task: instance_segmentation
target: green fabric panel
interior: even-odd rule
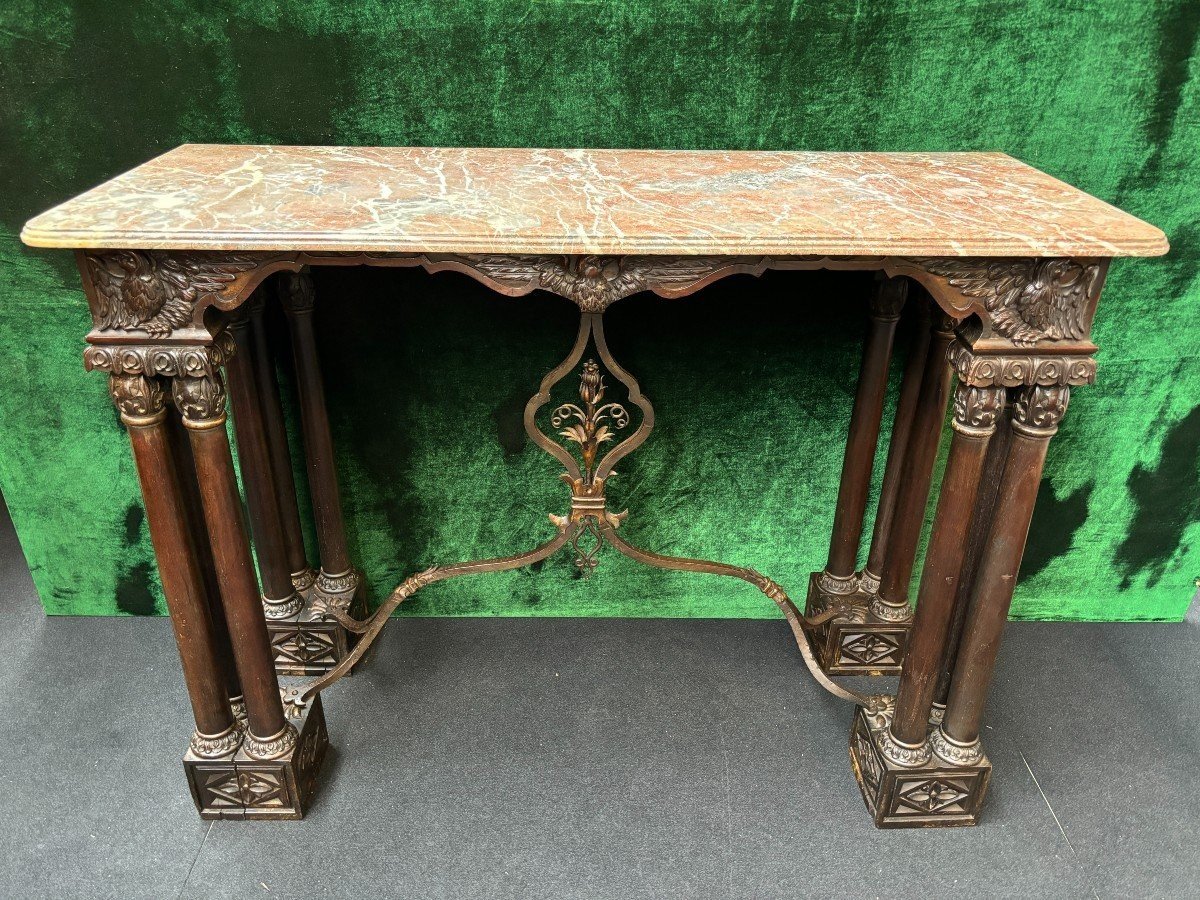
[[[1197,327],[1200,187],[1200,5],[1191,0],[1140,2],[833,0],[824,3],[675,0],[527,0],[324,2],[11,0],[0,7],[0,367],[0,481],[46,609],[53,614],[150,614],[163,610],[129,452],[100,377],[83,374],[79,357],[88,318],[70,255],[24,249],[15,237],[27,217],[182,141],[916,150],[1002,149],[1165,228],[1174,246],[1167,259],[1115,263],[1096,325],[1101,384],[1077,392],[1048,464],[1014,614],[1023,618],[1180,619],[1200,569],[1200,331]],[[525,398],[571,345],[573,307],[549,297],[501,300],[461,276],[376,270],[318,272],[325,362],[351,541],[378,597],[409,571],[433,562],[520,551],[551,532],[545,515],[566,505],[555,464],[522,440],[518,424]],[[684,302],[635,297],[612,308],[609,329],[614,349],[657,406],[660,426],[644,449],[626,461],[610,492],[630,509],[627,536],[650,548],[753,564],[802,596],[807,571],[823,563],[870,279],[774,273],[761,280],[734,278]],[[606,552],[596,579],[574,579],[565,554],[541,569],[442,584],[411,604],[416,614],[528,615],[776,616],[772,605],[743,584],[643,569]]]

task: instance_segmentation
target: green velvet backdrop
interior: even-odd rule
[[[48,613],[154,613],[163,610],[128,450],[100,376],[83,374],[79,353],[89,321],[69,254],[24,249],[15,237],[25,218],[182,141],[238,142],[921,150],[1002,149],[1165,228],[1174,247],[1167,259],[1115,264],[1096,326],[1102,383],[1077,393],[1048,465],[1015,614],[1030,618],[1179,619],[1200,573],[1200,331],[1196,328],[1200,183],[1200,5],[1195,0],[984,2],[737,0],[376,0],[369,2],[251,0],[4,0],[0,23],[0,481]],[[574,309],[556,298],[496,299],[463,277],[399,270],[318,272],[326,370],[353,546],[377,594],[419,564],[518,550],[549,533],[545,515],[565,504],[555,465],[522,440],[518,421],[525,398],[571,343]],[[862,325],[865,278],[782,275],[727,281],[686,302],[634,297],[611,310],[611,343],[657,405],[661,427],[611,490],[632,508],[627,534],[648,547],[746,562],[802,593],[806,572],[822,563]],[[639,569],[608,554],[597,579],[573,580],[565,557],[530,571],[445,584],[422,596],[412,611],[429,614],[776,616],[773,606],[747,586]]]

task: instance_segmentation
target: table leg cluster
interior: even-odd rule
[[[325,672],[347,654],[355,638],[326,614],[333,607],[344,612],[362,608],[361,578],[349,563],[329,431],[311,322],[312,290],[308,273],[286,273],[281,285],[291,325],[306,450],[321,559],[318,574],[308,567],[283,412],[258,296],[231,316],[228,330],[214,345],[125,353],[122,373],[110,375],[110,390],[129,435],[196,724],[184,762],[193,796],[203,818],[300,818],[311,794],[328,741],[319,697],[302,708],[283,705],[278,675],[301,675]],[[226,425],[225,367],[240,466],[254,544],[252,555]]]
[[[805,613],[812,617],[833,609],[839,613],[813,639],[823,669],[830,675],[899,675],[913,623],[908,594],[942,430],[951,378],[945,352],[953,336],[953,320],[937,309],[924,291],[915,286],[916,321],[901,385],[867,563],[862,571],[856,570],[868,492],[880,430],[894,330],[906,297],[907,279],[884,279],[871,305],[871,320],[850,424],[828,560],[824,570],[811,576]]]
[[[328,742],[319,695],[363,658],[395,607],[434,581],[525,566],[569,546],[587,574],[604,544],[648,565],[738,578],[760,588],[783,612],[811,674],[828,692],[857,704],[849,747],[855,774],[874,821],[880,827],[974,824],[992,771],[979,739],[982,712],[1013,593],[1048,445],[1066,409],[1071,386],[1094,381],[1093,344],[1047,349],[1026,331],[1002,341],[953,297],[985,297],[985,311],[1001,323],[1023,291],[1057,290],[1072,303],[1092,302],[1103,272],[1071,261],[1060,263],[1064,284],[1047,288],[1035,266],[968,260],[900,260],[890,263],[873,296],[826,566],[810,577],[806,615],[801,617],[782,586],[754,570],[722,562],[669,556],[637,548],[617,532],[626,514],[608,510],[603,488],[617,461],[646,441],[654,422],[653,407],[608,351],[601,318],[608,303],[655,283],[672,296],[694,291],[716,273],[762,270],[770,261],[561,258],[421,257],[415,264],[470,272],[499,290],[521,296],[540,283],[578,303],[581,328],[569,357],[546,376],[525,412],[529,439],[563,463],[572,501],[567,516],[550,515],[558,535],[522,555],[433,567],[408,579],[367,619],[360,582],[348,552],[314,330],[312,278],[296,259],[275,261],[285,269],[274,281],[237,284],[254,259],[188,259],[200,285],[232,284],[242,292],[199,337],[141,343],[98,339],[85,355],[87,366],[109,372],[112,395],[129,433],[196,724],[184,764],[202,817],[302,817]],[[309,567],[275,363],[266,333],[263,284],[274,287],[288,319],[302,434],[320,564]],[[897,325],[906,303],[914,320],[866,564],[857,567]],[[914,612],[908,598],[954,374],[952,435]],[[578,399],[557,404],[549,419],[558,444],[535,421],[554,387],[582,363]],[[896,696],[862,694],[831,681],[830,675],[900,675]],[[632,425],[625,405],[606,398],[605,370],[624,386],[643,423],[603,454],[603,446]],[[226,426],[226,375],[249,518],[247,529]],[[279,676],[316,675],[312,680],[281,685]],[[582,362],[590,341],[601,359]]]

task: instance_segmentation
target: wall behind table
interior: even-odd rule
[[[1198,265],[1200,4],[1193,2],[900,2],[769,2],[490,0],[475,2],[68,2],[9,0],[0,12],[0,481],[47,612],[59,614],[161,613],[163,608],[129,454],[101,377],[82,373],[80,352],[89,321],[70,255],[24,249],[15,236],[27,217],[181,142],[508,145],[919,150],[1002,149],[1165,228],[1174,248],[1166,259],[1115,264],[1096,326],[1101,385],[1077,391],[1047,468],[1015,614],[1025,618],[1180,619],[1200,570],[1200,349]],[[565,502],[553,464],[519,438],[520,405],[571,342],[572,308],[551,298],[495,299],[461,276],[360,270],[318,275],[332,407],[353,542],[378,595],[415,566],[482,553],[511,553],[546,535],[545,515]],[[785,274],[726,282],[687,302],[634,298],[612,309],[611,339],[657,405],[662,426],[641,453],[628,460],[612,492],[632,507],[628,535],[651,547],[728,558],[760,567],[801,594],[805,573],[823,561],[861,331],[863,281]],[[638,569],[607,553],[598,579],[571,580],[569,559],[550,560],[539,578],[524,572],[441,585],[412,607],[424,614],[776,616],[772,605],[744,586]]]

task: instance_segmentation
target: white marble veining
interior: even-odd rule
[[[1168,250],[1162,231],[1001,153],[866,153],[306,147],[184,145],[30,220],[21,236],[27,244],[44,247],[378,252],[801,255],[1076,256],[1154,256]]]

